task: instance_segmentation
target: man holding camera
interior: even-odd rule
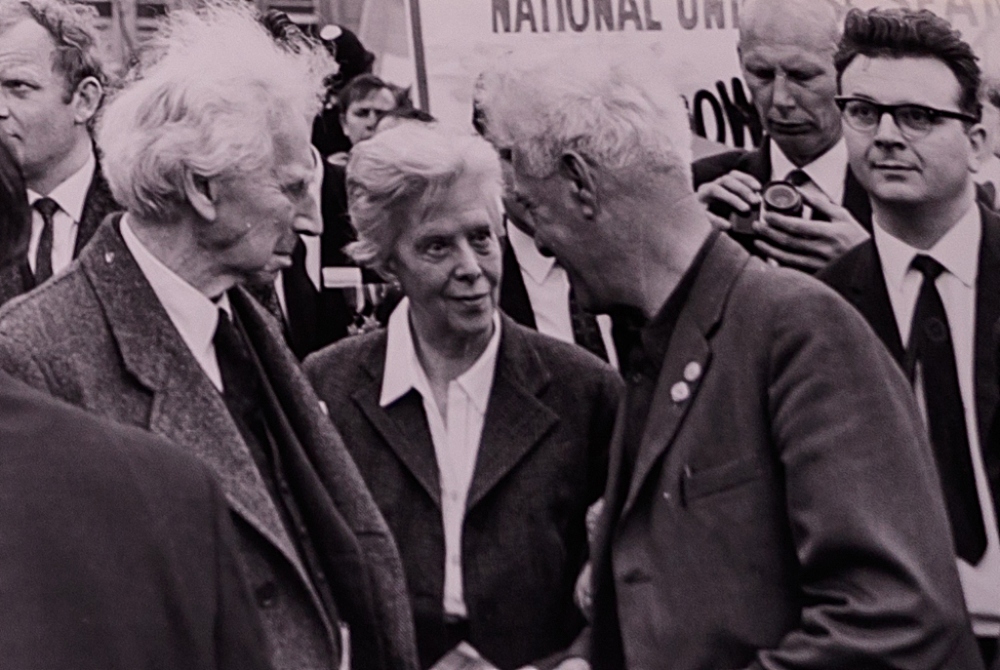
[[[701,159],[692,166],[699,200],[708,205],[716,223],[725,228],[753,252],[788,266],[814,273],[869,236],[871,211],[867,196],[848,167],[839,114],[834,99],[836,91],[833,58],[840,30],[834,5],[807,0],[748,0],[740,11],[739,55],[744,78],[768,135],[760,149],[749,151],[739,150]],[[767,214],[758,216],[763,187],[774,180],[788,182],[800,192],[805,205],[801,214],[774,211],[773,202],[763,207]]]
[[[977,200],[974,176],[989,151],[977,96],[981,72],[971,49],[946,21],[927,11],[874,10],[850,12],[836,60],[846,142],[852,169],[872,197],[873,239],[849,252],[819,275],[860,310],[909,376],[917,395],[933,446],[950,522],[965,598],[987,667],[994,660],[1000,629],[1000,547],[996,513],[1000,484],[1000,452],[991,448],[990,433],[999,399],[994,331],[1000,311],[1000,217]]]

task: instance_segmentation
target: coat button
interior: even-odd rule
[[[104,259],[106,263],[107,264],[111,264],[114,260],[115,256],[114,252],[109,251],[104,254]]]
[[[702,373],[702,366],[696,361],[691,361],[684,367],[683,376],[686,381],[692,383],[698,380]]]
[[[276,584],[273,582],[267,582],[256,588],[254,593],[258,606],[266,609],[273,607],[277,601],[278,591]]]
[[[680,403],[686,400],[690,397],[690,389],[687,383],[681,381],[674,384],[671,388],[670,392],[672,400],[676,403]]]

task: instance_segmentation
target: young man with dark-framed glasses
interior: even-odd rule
[[[866,317],[911,380],[929,433],[950,521],[957,564],[971,621],[987,666],[994,664],[1000,629],[1000,543],[996,513],[1000,484],[1000,455],[990,434],[999,398],[994,330],[1000,311],[1000,216],[978,201],[974,175],[988,152],[977,93],[982,75],[971,48],[945,20],[927,11],[895,10],[850,11],[835,60],[844,133],[852,170],[871,197],[874,237],[831,265],[819,276],[853,303]]]

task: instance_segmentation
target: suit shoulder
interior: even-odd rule
[[[113,490],[161,491],[164,495],[175,489],[207,496],[212,486],[212,476],[197,460],[163,439],[138,428],[115,423],[84,411],[34,389],[4,373],[0,373],[0,440],[5,446],[5,455],[11,455],[14,450],[28,450],[54,467],[79,475],[79,481],[104,482]]]
[[[873,242],[869,240],[852,248],[828,265],[815,275],[816,279],[837,290],[843,287],[851,276],[855,274],[859,268],[868,263],[875,251]]]
[[[25,294],[18,296],[0,307],[0,333],[9,333],[19,331],[41,332],[53,327],[58,327],[61,322],[69,318],[69,314],[81,308],[85,301],[80,299],[86,290],[78,260],[66,272],[55,277]]]
[[[731,171],[736,167],[740,160],[752,152],[751,150],[737,149],[705,157],[694,161],[692,165],[692,174],[695,187],[715,179]]]
[[[844,315],[864,321],[840,294],[828,285],[798,270],[772,267],[755,258],[750,261],[742,278],[735,287],[731,302],[739,309],[746,309],[755,314],[755,318],[769,321],[776,324],[786,323],[814,329],[816,322],[827,323]]]
[[[504,328],[508,330],[508,337],[519,338],[534,350],[544,364],[560,383],[572,383],[576,381],[591,382],[599,380],[616,385],[621,382],[616,370],[607,363],[578,345],[562,341],[516,323],[511,319],[504,321]]]
[[[307,356],[303,363],[303,369],[313,386],[325,401],[326,395],[335,388],[349,389],[362,370],[364,365],[377,351],[385,349],[387,338],[385,329],[380,329],[374,332],[348,337],[333,343]]]

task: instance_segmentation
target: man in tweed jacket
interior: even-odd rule
[[[308,126],[324,73],[314,71],[317,60],[279,48],[257,23],[252,9],[221,5],[194,12],[175,12],[153,63],[143,63],[143,75],[109,106],[98,134],[109,181],[128,213],[107,218],[77,262],[64,274],[7,306],[0,317],[0,365],[30,384],[95,413],[160,434],[201,459],[217,475],[237,525],[240,563],[258,605],[273,666],[279,669],[408,669],[416,666],[413,626],[398,552],[387,527],[336,431],[282,339],[277,323],[238,286],[287,267],[299,233],[317,233],[315,207],[307,183],[314,170]]]

